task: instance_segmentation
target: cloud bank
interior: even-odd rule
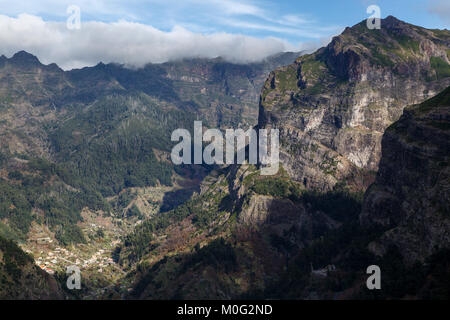
[[[101,61],[105,63],[116,62],[139,68],[147,63],[158,63],[185,58],[203,57],[212,58],[220,56],[229,61],[240,63],[254,62],[259,61],[270,55],[283,51],[303,49],[302,46],[294,47],[286,41],[274,37],[260,38],[228,33],[216,33],[208,34],[194,33],[180,26],[173,27],[171,31],[165,32],[148,25],[125,21],[107,23],[91,21],[81,23],[81,30],[68,30],[66,23],[44,21],[41,17],[27,14],[21,14],[16,17],[0,15],[0,53],[9,56],[20,50],[25,50],[39,57],[42,62],[47,64],[54,62],[64,69],[69,69],[95,65]]]

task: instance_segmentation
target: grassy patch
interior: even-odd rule
[[[450,65],[440,57],[431,57],[430,59],[430,63],[431,67],[436,73],[437,79],[440,79],[450,77]]]
[[[447,87],[447,88],[437,95],[432,98],[429,99],[420,104],[413,106],[412,109],[421,113],[426,113],[430,111],[434,108],[440,105],[450,105],[450,87]]]
[[[300,187],[289,180],[278,177],[268,177],[255,180],[250,189],[256,193],[259,194],[285,198],[296,196],[301,193]]]
[[[297,73],[295,67],[291,66],[289,66],[286,71],[281,71],[276,74],[276,79],[278,82],[278,86],[281,91],[294,91],[298,89],[297,82],[298,81],[297,77]]]

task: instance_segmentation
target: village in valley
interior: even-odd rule
[[[126,271],[114,259],[114,251],[121,242],[121,237],[127,234],[146,218],[158,213],[165,194],[170,191],[181,189],[177,182],[173,187],[162,186],[130,189],[123,192],[117,197],[108,199],[111,203],[123,201],[123,205],[118,205],[114,213],[106,214],[100,211],[94,212],[85,207],[81,213],[82,221],[77,224],[81,229],[86,240],[85,243],[70,244],[65,246],[56,239],[55,234],[46,225],[33,222],[26,242],[21,244],[22,249],[33,257],[36,266],[59,279],[63,287],[68,276],[66,272],[69,266],[77,266],[80,270],[83,295],[75,298],[91,299],[120,298],[122,294],[130,291],[132,285],[126,275]],[[137,207],[141,215],[128,215],[133,205]],[[72,290],[69,290],[68,294],[78,294]]]
[[[78,247],[86,247],[86,245],[81,244],[72,247],[68,249],[57,245],[50,237],[44,237],[35,239],[37,245],[34,247],[38,250],[34,252],[27,249],[28,252],[33,254],[35,258],[35,264],[50,274],[54,274],[56,270],[64,269],[68,266],[74,265],[79,267],[81,269],[97,269],[97,272],[102,273],[107,267],[115,264],[111,256],[112,250],[120,241],[116,240],[110,243],[112,248],[99,249],[91,254],[90,250],[87,252]],[[39,250],[40,246],[45,246],[47,250]],[[93,223],[92,228],[96,227]]]
[[[84,298],[101,298],[111,284],[115,283],[117,279],[122,278],[125,272],[113,259],[113,254],[114,250],[120,242],[120,237],[127,228],[122,227],[123,221],[109,217],[106,218],[86,210],[83,214],[84,221],[79,224],[86,239],[86,243],[73,244],[66,246],[61,245],[55,238],[53,233],[47,227],[33,223],[27,243],[22,244],[22,248],[33,257],[37,266],[51,275],[61,275],[66,276],[66,271],[69,266],[75,266],[80,269],[82,280],[82,286],[90,292]]]

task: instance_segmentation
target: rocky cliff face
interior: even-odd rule
[[[290,65],[302,52],[287,52],[271,56],[260,62],[247,64],[235,64],[227,62],[220,58],[212,59],[195,59],[164,63],[159,66],[164,70],[166,78],[170,79],[176,93],[185,104],[194,106],[200,118],[210,126],[225,128],[242,127],[246,128],[256,125],[258,116],[258,101],[261,89],[270,71],[280,66]]]
[[[127,236],[120,251],[120,262],[133,268],[133,262],[137,257],[136,272],[132,268],[129,276],[135,279],[133,290],[126,294],[128,298],[153,299],[183,298],[188,299],[234,299],[252,296],[257,293],[266,297],[279,297],[272,286],[284,280],[289,266],[303,250],[327,234],[334,234],[342,224],[342,216],[335,209],[338,203],[347,216],[354,216],[359,207],[354,200],[337,196],[319,197],[313,194],[301,196],[298,183],[292,182],[282,169],[277,176],[264,177],[254,166],[245,164],[215,170],[203,181],[200,194],[194,195],[189,201],[173,210],[148,219]],[[308,260],[303,264],[304,268],[294,277],[309,278],[310,262],[318,267],[329,262],[328,257],[320,260]],[[305,283],[299,286],[303,292]]]
[[[379,169],[375,183],[369,188],[365,196],[361,218],[362,225],[371,225],[378,224],[390,229],[378,240],[371,243],[369,248],[376,254],[384,254],[390,245],[397,245],[407,261],[423,260],[440,249],[450,247],[450,172],[449,168],[450,154],[450,87],[437,96],[420,104],[406,108],[401,119],[387,129],[382,141],[382,154]]]
[[[450,84],[450,67],[449,62],[450,32],[446,30],[430,30],[408,24],[390,16],[382,20],[380,30],[369,30],[364,21],[350,28],[346,28],[342,34],[334,38],[329,45],[312,54],[299,57],[294,64],[280,68],[271,73],[264,86],[260,101],[259,128],[276,127],[280,129],[280,160],[293,179],[303,183],[307,188],[329,190],[342,181],[355,189],[364,190],[372,181],[380,160],[382,135],[385,129],[400,117],[405,106],[420,102],[432,96]]]
[[[402,125],[410,111],[397,123],[413,131],[410,146],[398,145],[392,148],[388,157],[383,153],[378,181],[367,193],[364,212],[361,217],[362,191],[374,180],[381,156],[381,140],[386,128],[401,117],[405,106],[431,97],[449,85],[449,32],[416,27],[390,17],[382,20],[382,30],[367,30],[364,22],[347,29],[327,46],[310,55],[301,56],[295,63],[272,72],[264,85],[260,101],[259,128],[280,128],[282,149],[280,170],[275,176],[262,176],[255,166],[244,164],[223,168],[203,181],[200,194],[193,196],[189,202],[161,216],[147,220],[134,231],[124,243],[120,253],[123,264],[138,261],[133,289],[128,296],[134,298],[216,298],[229,299],[247,297],[312,299],[433,297],[437,296],[430,283],[446,277],[447,253],[438,252],[448,247],[448,225],[442,217],[448,212],[448,175],[441,172],[448,167],[448,136],[443,134],[433,140],[438,131],[445,131],[448,126],[448,117],[442,109],[431,111],[420,106],[421,116],[413,115],[414,121]],[[370,292],[365,285],[367,265],[378,264],[383,271],[383,292],[379,295]],[[406,264],[391,243],[395,245],[413,261],[419,260],[419,269]],[[423,165],[428,175],[424,177],[419,170]],[[389,127],[384,140],[389,134],[398,124]],[[411,278],[418,280],[410,286]],[[142,236],[152,234],[149,239]]]

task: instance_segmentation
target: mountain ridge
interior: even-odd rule
[[[44,65],[36,57],[22,50],[10,58],[0,57],[0,235],[15,241],[34,255],[35,263],[48,272],[56,272],[57,278],[69,262],[81,261],[91,268],[84,280],[87,288],[79,295],[96,294],[95,287],[112,281],[121,274],[110,260],[110,249],[105,250],[103,246],[111,246],[136,224],[159,211],[169,210],[187,200],[199,187],[199,183],[210,168],[188,166],[176,167],[169,161],[171,145],[170,132],[179,128],[185,128],[192,131],[194,120],[203,120],[205,126],[219,127],[252,126],[256,123],[258,96],[259,90],[270,68],[294,57],[295,53],[279,56],[263,64],[238,65],[218,60],[201,59],[162,65],[149,65],[136,71],[113,64],[103,64],[78,70],[64,71],[54,64]],[[103,264],[106,259],[108,263],[103,274],[93,267],[98,264]],[[87,258],[94,250],[103,250],[100,254]]]
[[[0,157],[0,194],[1,232],[26,240],[27,231],[37,240],[45,237],[72,249],[89,269],[86,290],[74,297],[162,299],[256,299],[313,299],[447,297],[444,286],[448,257],[445,246],[436,250],[425,250],[413,257],[413,266],[406,263],[401,251],[414,252],[416,242],[437,243],[422,227],[423,215],[417,214],[417,221],[401,212],[390,212],[376,191],[383,186],[383,172],[397,171],[399,188],[386,187],[394,199],[402,186],[415,188],[402,178],[409,172],[400,162],[389,164],[382,156],[382,135],[395,142],[391,128],[415,126],[405,106],[429,98],[449,84],[448,65],[449,31],[427,30],[389,17],[382,20],[382,30],[368,30],[363,22],[347,29],[327,46],[273,71],[268,76],[263,72],[268,65],[237,65],[219,61],[195,60],[148,66],[138,70],[126,70],[121,66],[100,63],[96,66],[60,74],[58,70],[44,74],[25,69],[15,74],[0,68],[0,132],[3,136]],[[281,162],[279,172],[273,176],[262,176],[257,166],[246,164],[223,167],[173,167],[169,160],[170,145],[168,132],[181,127],[190,128],[194,119],[201,119],[207,126],[232,127],[253,127],[259,111],[258,128],[280,128]],[[379,264],[383,272],[383,292],[369,293],[365,285],[367,265]],[[439,113],[423,117],[441,131],[448,126],[448,117]],[[410,161],[417,163],[415,156],[426,159],[426,141],[418,145],[410,144],[417,151]],[[409,246],[389,232],[406,227],[406,240],[413,240]],[[40,244],[27,242],[41,261],[52,261],[50,255],[40,256]],[[111,263],[96,270],[88,264],[100,256]],[[392,157],[407,154],[400,147],[390,151],[383,147],[384,155]],[[414,175],[425,189],[428,184],[417,168]],[[420,130],[431,140],[438,130],[425,130]],[[416,204],[408,198],[394,208]],[[260,93],[254,94],[258,81],[265,82]],[[447,225],[435,233],[444,240]],[[424,217],[433,218],[434,203]],[[445,147],[445,138],[441,137],[436,142]],[[375,180],[375,186],[368,189],[363,200],[363,192]],[[414,227],[426,232],[415,236]],[[253,102],[250,112],[242,106]],[[431,228],[439,228],[440,219]],[[380,174],[376,176],[380,157]],[[434,163],[430,171],[435,178]]]
[[[329,45],[318,50],[312,54],[299,57],[295,63],[272,72],[265,84],[261,95],[258,128],[278,127],[280,131],[281,149],[281,161],[293,178],[310,188],[329,190],[342,181],[357,189],[365,189],[372,180],[378,166],[382,135],[386,127],[399,118],[405,106],[420,102],[440,91],[450,83],[449,63],[450,31],[434,31],[411,25],[391,17],[381,20],[381,30],[369,30],[363,21],[346,30],[340,35],[333,38]]]
[[[387,38],[381,42],[380,34],[365,29],[365,21],[347,29],[326,47],[297,59],[295,63],[271,72],[261,93],[258,128],[280,128],[281,148],[280,172],[275,176],[261,177],[257,168],[246,164],[212,172],[205,179],[200,193],[193,196],[190,201],[162,215],[146,220],[130,234],[119,248],[119,263],[131,267],[129,272],[135,279],[133,289],[126,297],[133,299],[193,299],[198,298],[234,299],[239,298],[307,299],[442,298],[448,295],[443,279],[448,275],[448,227],[441,218],[432,216],[437,205],[428,206],[426,216],[417,211],[417,218],[404,216],[395,208],[415,204],[422,199],[420,192],[427,189],[427,184],[404,202],[391,209],[396,193],[385,202],[375,187],[369,187],[363,200],[362,193],[375,179],[378,159],[374,159],[368,171],[356,167],[352,161],[365,159],[345,157],[345,149],[333,150],[333,139],[343,127],[351,133],[341,142],[341,147],[349,146],[357,151],[370,144],[373,155],[382,159],[379,176],[388,169],[395,180],[396,192],[401,192],[402,185],[414,190],[414,184],[405,180],[407,164],[383,159],[381,155],[381,142],[385,128],[401,124],[407,116],[409,105],[432,97],[450,83],[445,70],[436,69],[432,58],[440,57],[448,65],[448,36],[405,23],[392,17],[382,20],[390,29],[383,31]],[[376,264],[383,270],[383,292],[369,292],[365,284],[367,266]],[[426,183],[426,176],[415,160],[413,179]],[[439,128],[448,126],[448,118],[438,116],[431,118]],[[418,147],[417,154],[426,158],[426,140]],[[401,159],[403,153],[397,149],[382,152]],[[445,239],[436,251],[429,249],[438,239]],[[448,189],[442,188],[440,204],[447,199]],[[433,140],[436,132],[426,131],[426,138]],[[382,222],[393,218],[398,227]],[[420,223],[431,219],[435,222],[426,227]],[[427,227],[435,231],[436,237],[430,236]],[[385,181],[376,177],[375,186]],[[442,144],[441,153],[445,154],[448,149]],[[366,43],[370,39],[374,40],[374,47]],[[322,121],[328,126],[319,131]],[[365,91],[371,92],[371,97],[364,96]],[[386,137],[393,133],[389,128]],[[445,135],[437,141],[445,141]],[[407,228],[404,233],[395,232]],[[411,37],[401,37],[411,33]]]

